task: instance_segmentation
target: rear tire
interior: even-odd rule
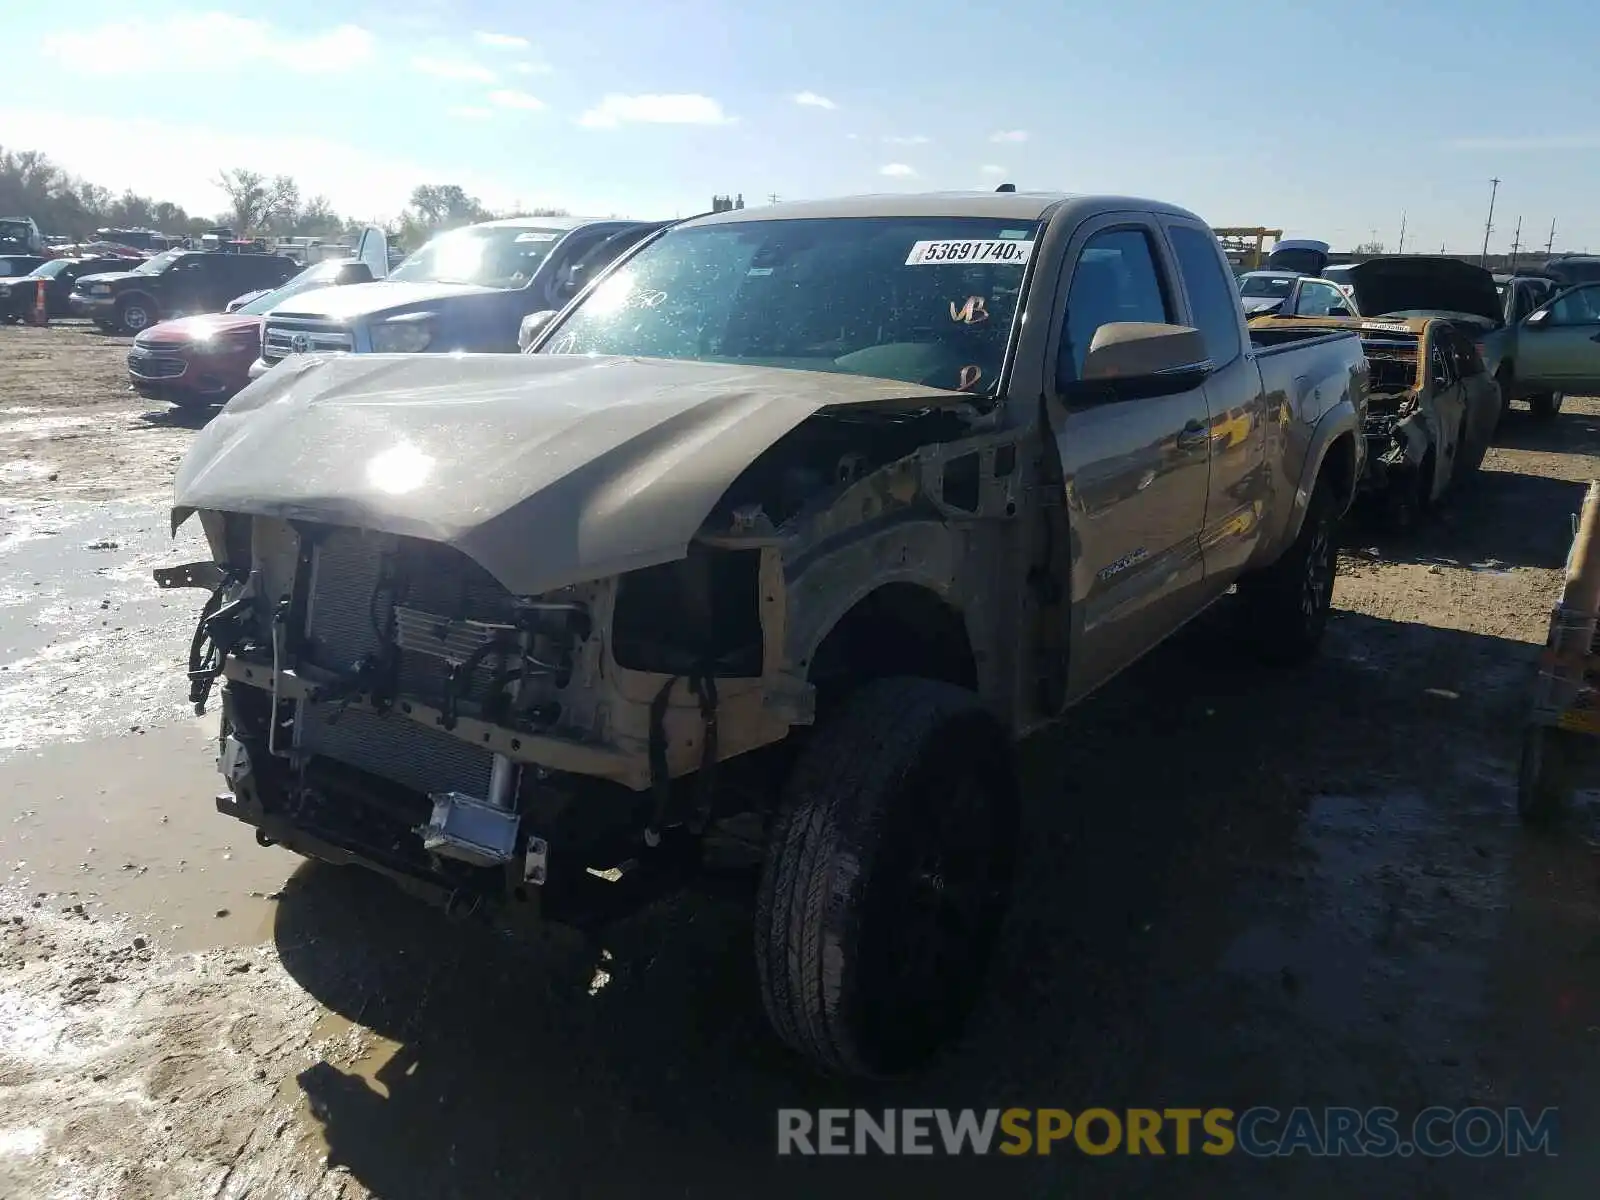
[[[1559,392],[1550,392],[1530,396],[1529,401],[1530,412],[1535,419],[1544,420],[1550,420],[1559,414],[1563,399],[1563,394]]]
[[[768,839],[755,921],[757,969],[764,1006],[777,1036],[829,1074],[873,1077],[896,1076],[926,1064],[959,1034],[977,1001],[1009,893],[1018,823],[1017,788],[1008,733],[972,692],[943,682],[902,677],[870,682],[846,698],[803,747],[784,785]]]
[[[1239,589],[1245,619],[1260,656],[1272,665],[1298,665],[1311,659],[1320,647],[1329,617],[1337,563],[1336,535],[1339,513],[1333,490],[1326,478],[1318,478],[1296,540],[1273,565],[1240,580]]]

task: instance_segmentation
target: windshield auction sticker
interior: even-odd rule
[[[1025,265],[1028,261],[1035,243],[1031,240],[950,239],[915,241],[904,265],[983,264]]]

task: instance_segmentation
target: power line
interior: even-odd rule
[[[1488,244],[1493,227],[1492,223],[1495,200],[1499,184],[1501,180],[1494,178],[1490,181],[1492,185],[1488,215],[1486,222],[1483,245],[1481,254],[1480,265],[1487,266]]]

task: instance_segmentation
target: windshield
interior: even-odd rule
[[[1038,226],[1033,222],[937,216],[745,221],[675,229],[652,242],[580,304],[545,344],[544,352],[710,360],[862,375],[994,395]]]
[[[520,226],[478,226],[452,231],[432,239],[392,271],[388,278],[403,282],[459,283],[505,289],[519,289],[529,282],[565,230]]]
[[[335,285],[342,270],[349,265],[350,260],[325,260],[302,271],[280,287],[264,294],[234,310],[237,315],[263,315],[276,306],[293,297],[312,290]]]
[[[53,279],[70,265],[70,260],[56,259],[44,263],[35,268],[28,277],[39,279]]]
[[[1281,298],[1287,296],[1294,283],[1294,277],[1282,276],[1248,276],[1243,278],[1241,286],[1241,295],[1248,297],[1268,297]]]
[[[132,268],[131,273],[143,275],[158,275],[179,258],[183,251],[169,250],[144,261],[139,266]]]

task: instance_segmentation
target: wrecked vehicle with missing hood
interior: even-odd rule
[[[1268,343],[1283,332],[1311,328],[1356,330],[1369,365],[1368,409],[1365,423],[1367,466],[1361,488],[1398,528],[1408,526],[1478,470],[1493,438],[1501,412],[1500,392],[1469,333],[1453,320],[1423,318],[1395,319],[1278,317],[1251,321],[1253,335]]]
[[[157,572],[161,585],[210,589],[193,642],[190,695],[199,704],[222,681],[221,810],[257,827],[259,841],[335,862],[361,864],[447,906],[589,924],[628,910],[695,876],[715,833],[760,826],[755,958],[765,1008],[782,1039],[831,1072],[877,1074],[913,1068],[951,1039],[975,1002],[1008,890],[1019,827],[1012,741],[1054,720],[1237,584],[1244,637],[1270,661],[1297,662],[1316,652],[1332,600],[1335,528],[1362,469],[1366,366],[1354,334],[1312,331],[1265,349],[1252,344],[1221,247],[1193,214],[1147,201],[1006,192],[858,198],[701,216],[649,238],[551,318],[525,355],[312,355],[288,359],[235,397],[199,435],[175,481],[174,528],[198,512],[214,559]]]

